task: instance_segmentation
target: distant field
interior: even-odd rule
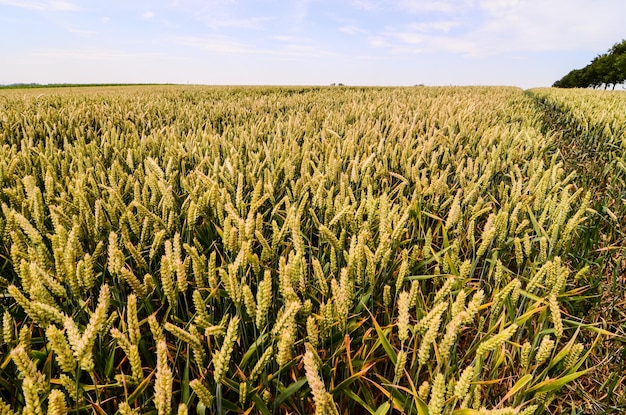
[[[335,414],[546,414],[621,413],[626,410],[624,334],[626,186],[626,94],[595,91],[490,87],[394,88],[319,87],[73,86],[65,88],[0,89],[0,317],[0,414],[184,414],[188,413]]]
[[[149,86],[162,86],[158,84],[10,84],[8,85],[0,85],[0,90],[14,90],[37,89],[53,89],[57,92],[63,88],[91,88],[108,87],[117,86],[126,87]]]

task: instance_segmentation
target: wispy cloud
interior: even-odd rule
[[[75,11],[80,10],[78,6],[70,2],[64,1],[50,1],[49,4],[51,8],[55,10],[66,11]]]
[[[436,32],[441,32],[448,33],[453,29],[461,26],[461,22],[457,20],[441,20],[437,21],[433,21],[416,23],[409,24],[409,28],[417,32],[423,33]]]
[[[277,35],[272,37],[272,39],[282,42],[291,43],[298,43],[309,44],[313,42],[313,39],[289,35]]]
[[[408,55],[425,52],[425,48],[419,44],[422,43],[416,39],[412,39],[412,42],[399,42],[396,40],[388,38],[390,36],[394,36],[394,33],[387,36],[369,36],[368,41],[369,45],[374,48],[385,49],[393,55]],[[399,34],[395,34],[396,38]]]
[[[606,38],[619,40],[623,35],[622,15],[618,13],[604,13],[595,5],[582,0],[552,0],[548,2],[537,0],[461,0],[457,1],[411,0],[397,0],[398,7],[423,19],[423,13],[443,13],[442,19],[421,21],[394,25],[396,27],[379,30],[370,41],[371,45],[396,53],[400,51],[437,53],[442,52],[455,53],[478,58],[503,54],[509,56],[515,54],[531,52],[545,52],[570,49],[606,47]],[[589,13],[581,19],[581,10]],[[613,34],[608,33],[608,27],[613,28]]]
[[[130,51],[112,49],[106,48],[83,49],[48,48],[33,52],[33,55],[41,57],[50,58],[70,59],[90,61],[91,60],[118,60],[132,58],[164,58],[173,59],[173,57],[169,57],[158,53],[138,53]]]
[[[478,28],[472,35],[477,43],[484,47],[486,53],[499,53],[509,50],[514,52],[521,51],[542,51],[563,50],[581,48],[609,47],[605,43],[607,38],[612,38],[616,41],[623,37],[623,13],[608,13],[595,3],[582,0],[553,0],[549,2],[538,0],[528,0],[523,2],[518,0],[480,0],[477,5],[485,14],[485,24]]]
[[[43,1],[17,0],[0,0],[0,5],[4,5],[38,11],[76,11],[80,9],[76,4],[66,1],[55,0]]]
[[[417,44],[421,44],[428,38],[420,33],[410,31],[405,32],[388,32],[384,35],[388,37],[394,38],[405,44],[409,44],[413,45]]]
[[[269,47],[259,47],[253,44],[240,41],[232,37],[220,35],[212,36],[192,36],[178,37],[172,40],[178,44],[203,50],[212,53],[243,56],[248,55],[269,56],[290,58],[301,57],[321,57],[338,56],[335,52],[327,50],[316,45],[311,40],[294,38],[286,36],[273,37],[282,43],[273,48]]]
[[[479,0],[479,6],[486,11],[492,14],[498,14],[504,11],[505,12],[510,9],[518,7],[520,4],[520,0]]]
[[[371,0],[352,0],[351,3],[355,8],[368,11],[373,11],[378,9],[380,5],[380,2]]]
[[[215,13],[205,13],[196,18],[207,27],[213,30],[218,31],[224,29],[234,29],[257,30],[264,28],[267,23],[277,19],[273,16],[264,16],[242,17],[237,16],[233,17],[229,15],[222,15]]]
[[[275,17],[267,16],[259,16],[257,17],[241,18],[237,18],[217,19],[210,22],[209,26],[215,29],[226,28],[253,29],[259,29],[263,27],[265,23],[275,20]]]
[[[146,11],[141,14],[141,18],[144,20],[151,20],[155,16],[154,12],[150,11]]]
[[[170,27],[189,27],[198,22],[216,32],[226,29],[234,29],[257,30],[265,28],[268,22],[275,20],[276,16],[264,14],[264,8],[243,6],[234,0],[165,0],[164,9],[159,9],[160,2],[151,2],[152,11],[159,15],[159,19],[168,14],[167,19],[171,22]]]
[[[90,35],[88,36],[94,35],[97,33],[96,31],[87,29],[82,29],[74,27],[66,27],[66,31],[67,30],[71,33],[73,33],[83,35]]]
[[[402,10],[412,13],[437,12],[449,14],[462,12],[465,9],[472,6],[474,2],[473,0],[397,0],[396,6]]]
[[[358,26],[354,25],[348,25],[344,26],[340,26],[338,30],[343,33],[350,35],[356,35],[366,33],[366,31]]]
[[[183,36],[175,38],[174,42],[182,45],[204,50],[210,52],[214,52],[222,54],[258,54],[262,52],[254,47],[232,38],[221,35],[214,36]]]

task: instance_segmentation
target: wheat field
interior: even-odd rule
[[[502,87],[356,88],[151,86],[0,91],[0,303],[2,318],[0,341],[0,414],[335,414],[506,415],[598,412],[620,407],[623,375],[618,374],[607,387],[600,364],[609,342],[623,338],[622,326],[591,311],[605,267],[598,246],[609,247],[613,276],[620,274],[622,199],[602,209],[598,203],[623,196],[624,94],[610,107],[578,90],[568,97],[553,89],[531,91]],[[564,114],[574,131],[587,120],[588,129],[611,137],[610,145],[589,140],[567,153],[569,135],[550,127],[538,103]],[[604,155],[602,177],[612,182],[604,200],[590,181],[595,165],[572,162],[600,152]]]

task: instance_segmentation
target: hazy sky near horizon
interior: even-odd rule
[[[525,88],[550,85],[570,70],[584,66],[594,57],[626,37],[626,0],[262,0],[254,1],[232,0],[0,0],[0,83],[161,83],[326,85],[337,81],[350,85],[515,85]]]

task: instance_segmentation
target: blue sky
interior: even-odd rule
[[[595,56],[626,37],[626,0],[294,0],[223,1],[177,0],[0,0],[0,84],[20,82],[55,83],[155,82],[160,83],[325,85],[336,81],[351,85],[512,85],[523,87],[547,86],[573,68],[584,66]]]

